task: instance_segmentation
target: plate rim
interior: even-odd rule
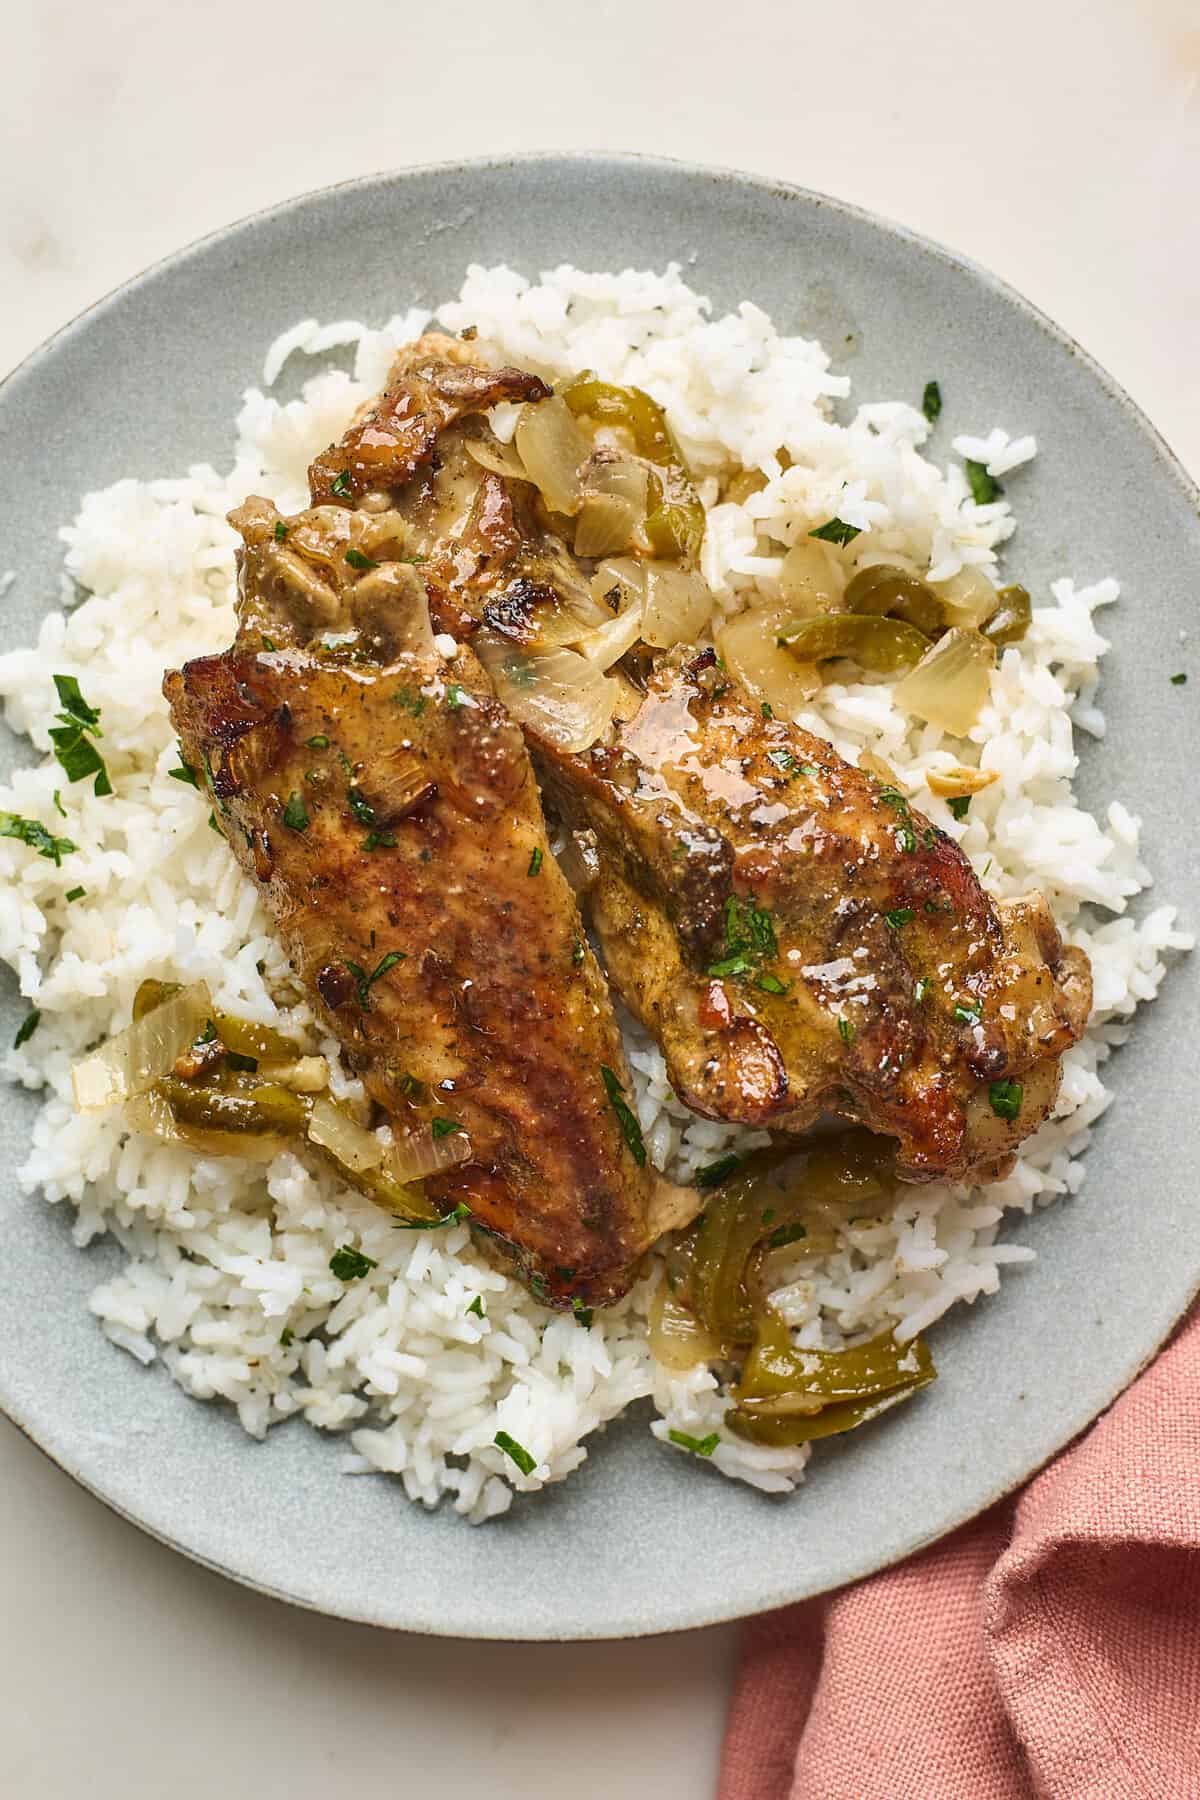
[[[753,171],[631,151],[585,149],[535,150],[399,165],[309,189],[237,217],[162,256],[84,306],[0,377],[0,396],[34,376],[45,361],[92,320],[119,307],[127,297],[220,244],[311,205],[353,192],[382,191],[415,178],[465,177],[523,167],[651,170],[675,178],[743,188],[831,212],[899,241],[976,282],[1012,306],[1083,367],[1153,449],[1160,473],[1169,475],[1193,510],[1200,513],[1200,487],[1160,430],[1118,380],[1070,333],[1011,283],[980,262],[888,216],[830,194]],[[319,1614],[386,1630],[478,1642],[595,1642],[666,1636],[757,1616],[838,1589],[898,1564],[953,1532],[1023,1486],[1103,1416],[1170,1341],[1200,1294],[1200,1274],[1160,1341],[1123,1369],[1107,1398],[1087,1420],[1020,1475],[997,1485],[981,1503],[974,1502],[928,1531],[913,1531],[879,1563],[868,1549],[850,1574],[785,1592],[774,1591],[747,1611],[741,1602],[716,1602],[687,1616],[649,1627],[628,1616],[623,1624],[563,1631],[535,1630],[517,1634],[482,1628],[468,1635],[427,1620],[418,1623],[382,1616],[343,1603],[334,1607],[272,1583],[201,1552],[128,1509],[64,1460],[38,1433],[22,1405],[0,1392],[0,1413],[59,1470],[113,1514],[191,1562],[270,1599]]]

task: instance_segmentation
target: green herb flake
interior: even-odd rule
[[[67,891],[65,895],[65,900],[69,903],[74,902],[86,896],[86,889],[80,885]]]
[[[60,723],[48,731],[55,755],[71,783],[95,775],[94,792],[99,797],[110,795],[113,791],[104,760],[90,739],[102,736],[99,726],[100,710],[89,705],[83,697],[76,677],[56,674],[52,677],[62,706],[57,716]]]
[[[344,965],[355,979],[360,1006],[363,1011],[370,1010],[370,989],[392,968],[407,957],[407,953],[400,951],[390,951],[383,956],[373,971],[369,975],[360,964],[349,959],[344,959]]]
[[[942,411],[942,398],[940,386],[937,380],[931,380],[925,385],[922,398],[921,409],[926,419],[932,424],[936,422]]]
[[[767,758],[781,773],[790,778],[796,771],[797,766],[795,760],[789,752],[783,749],[775,749],[767,752]]]
[[[1186,684],[1188,678],[1186,672],[1178,672],[1170,677],[1171,685],[1181,686]]]
[[[41,1019],[41,1011],[35,1008],[29,1011],[19,1027],[13,1041],[13,1048],[17,1049],[23,1046],[32,1036],[38,1027]]]
[[[807,1229],[805,1225],[793,1222],[779,1226],[766,1240],[768,1247],[773,1249],[785,1247],[791,1244],[803,1240],[807,1235]]]
[[[583,964],[585,960],[585,948],[583,942],[578,936],[573,939],[572,956],[572,962],[574,966],[579,966]]]
[[[288,533],[288,528],[282,519],[277,519],[274,526],[274,535],[275,541],[281,543],[286,540]]]
[[[263,650],[267,652],[275,652],[278,647],[274,640],[269,637],[265,634],[261,634],[261,645]]]
[[[374,809],[356,786],[350,786],[347,791],[347,804],[354,818],[360,823],[369,827],[376,823],[376,815]]]
[[[989,474],[985,464],[967,459],[965,463],[965,470],[972,497],[977,505],[989,505],[1004,493],[1003,487]]]
[[[55,809],[61,817],[65,818],[68,816],[61,800],[61,792],[57,788],[53,793],[53,802]]]
[[[709,1190],[722,1184],[741,1168],[743,1158],[736,1154],[731,1153],[697,1170],[694,1177],[694,1185],[700,1190]]]
[[[471,1303],[466,1309],[467,1315],[476,1317],[482,1320],[486,1316],[481,1294],[476,1294]]]
[[[419,717],[425,710],[428,704],[428,698],[419,691],[407,686],[400,686],[393,695],[393,703],[408,711],[415,717]]]
[[[408,1231],[422,1231],[448,1228],[460,1223],[472,1216],[472,1208],[464,1202],[459,1202],[449,1213],[432,1220],[407,1220],[394,1223],[393,1229]]]
[[[324,734],[317,734],[306,740],[306,747],[315,750],[323,750],[328,748],[330,744],[330,740],[328,736]]]
[[[258,1059],[233,1051],[227,1051],[225,1060],[229,1069],[240,1072],[249,1073],[257,1073],[259,1066]]]
[[[465,1128],[460,1122],[444,1116],[434,1117],[431,1123],[432,1136],[436,1140],[449,1135],[463,1132]]]
[[[914,1000],[919,1004],[925,1000],[930,989],[931,984],[929,979],[922,977],[916,983],[914,989]]]
[[[62,857],[77,850],[77,845],[69,839],[56,837],[41,823],[9,812],[0,811],[0,837],[12,838],[23,842],[41,856],[54,862],[56,867],[61,866]]]
[[[843,546],[850,544],[861,534],[861,529],[853,526],[838,518],[834,517],[821,526],[809,532],[809,537]]]
[[[368,1256],[363,1252],[350,1246],[341,1246],[336,1250],[329,1263],[330,1270],[339,1280],[346,1281],[363,1277],[378,1265],[376,1260]]]
[[[700,1439],[687,1433],[671,1428],[668,1432],[669,1441],[690,1453],[710,1458],[720,1441],[719,1433],[713,1432]]]
[[[970,805],[971,796],[964,796],[952,797],[947,800],[948,807],[953,817],[957,820],[963,820],[967,815]]]
[[[786,995],[790,990],[790,984],[782,982],[779,978],[767,971],[759,975],[755,985],[763,992],[773,995]]]
[[[844,1016],[838,1018],[838,1033],[843,1042],[848,1045],[853,1041],[855,1034],[855,1028],[852,1022]]]
[[[352,478],[349,469],[344,469],[334,478],[330,489],[331,493],[341,498],[349,497],[352,492]]]
[[[373,830],[363,841],[363,851],[371,852],[381,849],[392,849],[397,847],[398,840],[392,833]]]
[[[917,838],[911,827],[906,825],[897,829],[895,836],[897,846],[904,854],[914,854],[917,849]]]
[[[210,829],[217,833],[218,835],[222,835],[220,826],[218,822],[214,811],[210,811],[207,822]]]
[[[541,869],[543,861],[543,853],[540,847],[535,847],[532,851],[527,869],[527,877],[534,877],[538,875]]]
[[[884,917],[886,923],[892,930],[898,930],[910,923],[914,916],[913,909],[902,907],[885,912]]]
[[[982,1015],[982,1006],[977,1002],[973,1005],[961,1003],[956,1003],[952,1010],[952,1016],[957,1022],[965,1024],[976,1024],[980,1022]]]
[[[457,710],[462,708],[470,702],[466,690],[460,683],[452,682],[446,685],[445,692],[445,704],[452,710]]]
[[[198,779],[195,771],[186,761],[181,744],[178,745],[179,765],[167,771],[170,777],[195,788],[199,786]]]
[[[360,571],[366,571],[378,568],[380,563],[352,546],[345,552],[345,561],[351,567]]]
[[[989,1102],[994,1113],[1001,1118],[1010,1121],[1015,1120],[1020,1112],[1023,1099],[1023,1084],[1014,1080],[1002,1080],[990,1083],[988,1092]]]
[[[292,791],[283,810],[282,817],[284,825],[294,832],[303,833],[309,828],[310,818],[306,809],[303,797],[298,791]]]
[[[577,1323],[583,1328],[589,1328],[593,1321],[594,1309],[585,1305],[578,1299],[573,1299],[572,1304],[572,1311]]]
[[[770,720],[774,718],[774,710],[771,704],[766,701],[762,701],[760,708],[761,716],[765,719]]]
[[[294,1334],[291,1327],[285,1327],[280,1336],[280,1343],[282,1347],[286,1349],[290,1347],[294,1341]]]
[[[523,1475],[528,1476],[534,1472],[537,1466],[536,1461],[524,1447],[506,1432],[502,1430],[496,1433],[493,1441],[516,1465]]]
[[[624,1089],[614,1071],[602,1064],[600,1071],[609,1102],[617,1118],[627,1145],[637,1165],[643,1168],[648,1160],[640,1125],[635,1115],[624,1099]]]

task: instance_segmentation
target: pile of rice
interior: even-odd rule
[[[514,1495],[564,1478],[586,1458],[588,1435],[646,1395],[666,1455],[672,1428],[697,1439],[720,1428],[726,1400],[707,1368],[675,1375],[653,1361],[646,1332],[654,1273],[587,1327],[545,1308],[474,1250],[467,1227],[401,1233],[380,1210],[289,1153],[263,1166],[210,1158],[125,1133],[119,1114],[76,1115],[69,1072],[85,1048],[123,1027],[142,979],[207,980],[218,1007],[304,1036],[337,1062],[294,985],[260,900],[209,823],[209,800],[168,775],[178,755],[160,689],[163,670],[232,640],[235,535],[224,516],[249,493],[269,494],[285,512],[306,503],[305,467],[383,380],[394,348],[426,327],[429,314],[411,311],[379,328],[305,321],[275,342],[238,418],[233,467],[92,492],[67,529],[63,608],[44,619],[37,644],[0,657],[0,688],[10,724],[44,754],[57,705],[50,672],[74,673],[101,714],[114,795],[99,799],[45,755],[0,791],[0,807],[39,820],[78,846],[57,866],[17,840],[0,840],[0,949],[41,1021],[26,1045],[5,1055],[4,1075],[44,1094],[21,1183],[75,1209],[78,1245],[111,1232],[127,1261],[90,1299],[105,1336],[144,1363],[159,1359],[191,1396],[228,1400],[251,1435],[295,1414],[346,1437],[345,1469],[394,1473],[410,1498],[432,1507],[445,1496],[473,1523],[504,1513]],[[907,1189],[886,1221],[847,1227],[836,1254],[801,1263],[777,1300],[807,1347],[895,1325],[901,1339],[930,1327],[952,1304],[996,1291],[1002,1270],[1034,1253],[1000,1241],[1004,1215],[1078,1192],[1091,1127],[1110,1101],[1101,1070],[1163,978],[1165,953],[1188,946],[1165,905],[1134,921],[1125,909],[1151,879],[1139,859],[1139,821],[1117,800],[1099,820],[1075,804],[1073,726],[1103,734],[1095,692],[1104,643],[1093,614],[1119,597],[1115,579],[1088,570],[1087,587],[1065,575],[1040,594],[1026,641],[1002,654],[985,711],[965,743],[903,717],[879,683],[826,687],[799,720],[853,761],[866,747],[889,762],[912,801],[961,844],[993,896],[1043,889],[1068,939],[1088,951],[1095,973],[1095,1015],[1087,1038],[1067,1054],[1059,1107],[999,1186]],[[782,336],[752,303],[718,320],[677,272],[610,275],[559,268],[534,284],[505,268],[475,269],[437,319],[452,331],[472,326],[509,360],[640,384],[664,404],[710,509],[703,570],[725,612],[772,592],[786,547],[835,514],[870,535],[857,546],[902,552],[941,578],[972,562],[990,569],[1015,524],[1008,500],[974,504],[959,457],[1007,477],[1036,453],[1032,438],[959,438],[945,470],[921,456],[930,426],[906,400],[862,406],[843,427],[828,404],[850,392],[818,343]],[[638,1109],[652,1161],[681,1179],[731,1146],[762,1140],[691,1116],[672,1095],[658,1050],[630,1030]],[[764,1450],[722,1434],[712,1466],[770,1491],[799,1481],[808,1449]],[[998,775],[960,823],[923,783],[927,770],[978,760]],[[289,405],[268,396],[287,358],[350,347],[354,375],[322,367]],[[744,504],[718,504],[718,475],[732,464],[763,470],[768,484]],[[377,1265],[362,1279],[338,1280],[329,1261],[342,1245],[359,1246]],[[528,1477],[492,1441],[505,1431],[537,1460]]]

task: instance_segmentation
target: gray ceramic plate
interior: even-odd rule
[[[772,1607],[860,1577],[939,1537],[1026,1477],[1105,1407],[1159,1347],[1200,1283],[1200,1238],[1194,1226],[1196,1131],[1182,1094],[1180,1051],[1200,1034],[1195,977],[1178,972],[1111,1069],[1118,1100],[1096,1134],[1084,1196],[1015,1229],[1040,1259],[936,1332],[939,1385],[913,1406],[819,1452],[803,1492],[773,1502],[656,1448],[638,1417],[600,1437],[579,1474],[483,1530],[409,1507],[387,1480],[338,1477],[339,1444],[295,1423],[255,1445],[224,1410],[196,1403],[104,1342],[84,1303],[115,1258],[108,1247],[73,1251],[65,1211],[19,1196],[13,1176],[34,1112],[31,1097],[4,1092],[3,1254],[0,1258],[0,1405],[61,1466],[122,1514],[204,1563],[276,1595],[338,1615],[426,1632],[497,1638],[610,1637],[686,1628]],[[1110,735],[1084,752],[1083,796],[1095,804],[1116,793],[1144,817],[1146,850],[1165,896],[1188,896],[1194,864],[1197,707],[1168,678],[1180,664],[1179,627],[1192,623],[1200,543],[1196,492],[1153,431],[1109,379],[1045,319],[988,275],[914,236],[825,198],[752,179],[636,159],[549,157],[411,171],[315,194],[231,228],[151,271],[71,324],[0,389],[0,565],[19,572],[4,602],[6,642],[26,641],[58,590],[55,532],[86,488],[228,457],[231,419],[271,337],[302,314],[371,319],[454,292],[467,263],[657,267],[674,257],[721,309],[752,296],[789,329],[816,332],[853,373],[859,398],[916,394],[936,374],[947,399],[939,440],[998,421],[1039,436],[1037,472],[1024,480],[1011,566],[1033,584],[1063,572],[1121,574],[1126,593],[1103,625],[1116,642],[1103,687]],[[10,1036],[19,1011],[9,982],[2,1027]]]

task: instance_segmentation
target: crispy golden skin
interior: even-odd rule
[[[539,769],[559,816],[596,837],[601,870],[588,898],[612,983],[663,1047],[674,1086],[687,1103],[715,1118],[797,1131],[825,1111],[845,1114],[898,1139],[900,1172],[912,1180],[990,1176],[1049,1112],[1058,1089],[1061,1053],[1082,1034],[1090,1006],[1090,971],[1083,953],[1062,947],[1045,902],[1036,894],[997,907],[987,898],[958,847],[874,777],[845,763],[828,744],[762,712],[703,654],[681,651],[630,667],[645,690],[639,707],[590,752],[569,756],[529,732]],[[479,468],[466,450],[467,427],[455,422],[439,434],[435,458],[390,497],[423,556],[435,623],[466,642],[481,623],[521,644],[535,636],[539,612],[579,571],[523,486]],[[406,386],[462,383],[463,345],[430,336],[395,368],[384,409],[396,411]],[[762,941],[739,957],[734,946],[756,928]],[[1019,1082],[1019,1110],[1009,1119],[1016,1095],[992,1084]]]
[[[401,545],[404,530],[394,518],[323,507],[284,523],[267,502],[251,501],[234,517],[244,534],[238,643],[166,676],[165,689],[188,763],[210,770],[219,823],[244,869],[260,884],[299,977],[376,1100],[401,1132],[440,1119],[464,1128],[471,1158],[428,1182],[439,1202],[467,1201],[476,1222],[507,1242],[541,1294],[557,1303],[611,1299],[625,1290],[638,1256],[660,1229],[648,1171],[636,1163],[604,1085],[604,1067],[628,1090],[630,1080],[606,985],[585,938],[573,896],[550,851],[527,747],[468,649],[447,663],[433,645],[420,583],[409,566],[382,560]],[[357,571],[347,552],[380,566]]]

